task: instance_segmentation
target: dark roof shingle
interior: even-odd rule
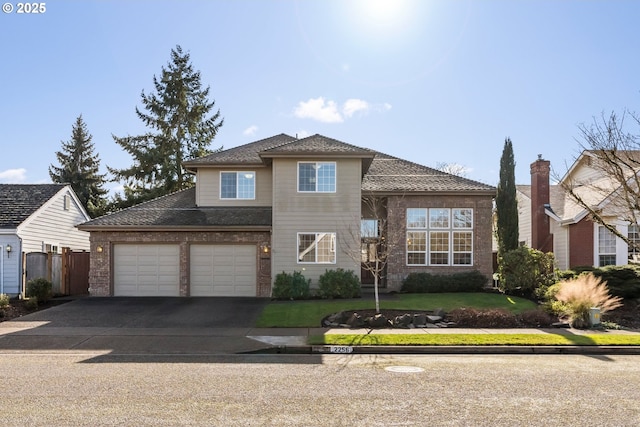
[[[268,207],[197,207],[195,203],[195,187],[174,193],[110,214],[83,223],[79,228],[104,227],[116,226],[121,227],[171,227],[175,226],[212,227],[266,227],[271,226],[271,216],[272,209]]]
[[[62,189],[67,186],[65,184],[0,184],[0,228],[13,229],[17,227]]]

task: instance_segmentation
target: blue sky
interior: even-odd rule
[[[44,14],[0,13],[1,66],[0,125],[0,183],[49,183],[48,166],[56,163],[55,153],[71,136],[71,128],[77,116],[82,113],[103,166],[129,167],[133,160],[116,145],[111,136],[135,135],[147,131],[134,113],[142,91],[151,92],[153,78],[170,59],[170,50],[179,43],[189,54],[226,122],[211,146],[229,148],[281,133],[303,136],[317,133],[427,165],[454,163],[466,167],[467,177],[496,186],[504,138],[510,136],[514,145],[517,183],[529,183],[529,165],[540,153],[562,174],[579,151],[577,126],[603,113],[633,109],[640,103],[640,57],[637,53],[639,1],[428,1],[424,0],[220,1],[57,1],[47,1]],[[107,187],[114,190],[119,184],[110,182]]]

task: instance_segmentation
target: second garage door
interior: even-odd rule
[[[252,245],[192,245],[190,251],[190,296],[239,296],[256,297],[256,247]]]

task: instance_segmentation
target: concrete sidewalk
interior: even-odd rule
[[[316,346],[308,345],[307,338],[312,335],[333,334],[469,334],[507,334],[511,333],[580,335],[585,334],[628,334],[640,336],[639,331],[613,330],[609,331],[562,329],[467,329],[459,328],[439,329],[435,328],[417,329],[377,329],[277,328],[266,329],[245,327],[227,328],[174,328],[170,327],[148,328],[124,327],[57,327],[36,321],[9,321],[0,323],[0,353],[33,351],[38,352],[75,351],[104,352],[114,355],[199,355],[256,353],[339,354],[349,353],[386,354],[583,354],[640,354],[640,346]]]

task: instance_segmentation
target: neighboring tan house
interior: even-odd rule
[[[381,216],[372,214],[363,206],[363,196],[373,196],[385,199],[389,233],[400,236],[386,269],[384,281],[387,290],[398,290],[409,272],[425,271],[440,274],[477,270],[491,278],[491,223],[493,187],[319,135],[299,139],[282,134],[185,162],[184,166],[196,175],[196,186],[81,224],[79,228],[91,233],[90,294],[96,296],[270,296],[274,279],[278,273],[300,271],[317,287],[319,276],[329,269],[345,268],[361,274],[361,262],[366,261],[367,248],[361,229],[372,229]]]
[[[74,250],[89,250],[89,233],[76,229],[77,225],[90,219],[72,188],[64,184],[0,184],[0,292],[12,296],[20,294],[23,290],[23,255],[31,252],[60,253],[63,246]]]
[[[636,241],[640,240],[638,226],[629,224],[614,213],[612,199],[615,195],[615,189],[610,181],[591,165],[595,158],[589,151],[585,151],[578,158],[558,184],[551,185],[549,180],[550,170],[550,162],[540,158],[531,164],[531,185],[517,185],[517,191],[519,218],[519,234],[521,243],[544,252],[553,252],[560,270],[583,266],[627,265],[634,255],[627,244],[604,227],[592,221],[588,211],[573,200],[563,188],[562,183],[583,183],[578,190],[585,201],[605,215],[608,223],[614,224],[621,233]],[[601,189],[608,185],[610,190],[594,190],[596,183],[600,183],[597,188]]]

